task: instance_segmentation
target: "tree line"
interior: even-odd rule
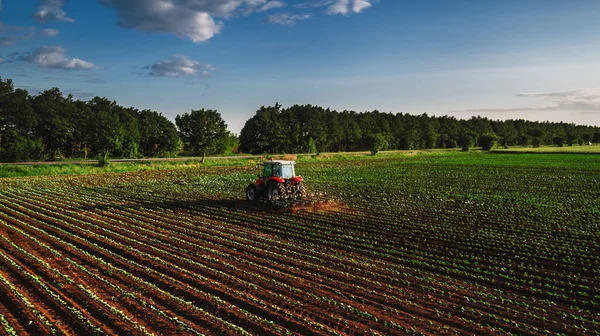
[[[54,160],[66,158],[85,158],[112,157],[131,158],[169,156],[177,155],[183,150],[191,153],[226,153],[237,148],[237,137],[226,130],[227,126],[219,113],[213,110],[199,110],[177,116],[175,124],[160,113],[155,111],[123,107],[105,98],[96,97],[88,101],[74,100],[71,95],[66,96],[56,87],[32,96],[24,89],[16,88],[10,79],[0,79],[0,161],[7,162],[42,160]]]
[[[403,113],[386,113],[375,111],[359,113],[346,110],[340,112],[311,105],[295,105],[285,109],[279,104],[267,107],[263,106],[245,124],[240,134],[240,150],[249,153],[284,153],[356,151],[400,150],[446,148],[461,148],[465,150],[475,146],[480,146],[484,149],[489,149],[495,146],[503,146],[580,145],[600,142],[600,128],[596,126],[585,126],[561,122],[538,122],[523,120],[493,120],[478,116],[466,120],[448,116],[435,117],[426,114],[414,115]]]
[[[105,98],[95,97],[88,101],[74,100],[71,95],[66,96],[56,87],[32,96],[25,89],[15,88],[11,79],[0,79],[0,161],[7,162],[41,160],[56,160],[66,158],[99,158],[115,157],[130,158],[172,156],[184,154],[194,155],[221,154],[239,152],[256,154],[263,153],[314,153],[318,152],[400,150],[442,148],[461,148],[465,150],[477,145],[487,150],[496,145],[505,146],[578,145],[600,142],[600,128],[596,126],[584,126],[561,122],[537,122],[522,120],[492,120],[478,116],[465,120],[449,116],[436,117],[425,114],[415,115],[400,113],[337,111],[311,105],[294,105],[285,109],[279,104],[258,109],[253,117],[246,121],[239,137],[227,130],[227,125],[216,110],[196,110],[176,116],[174,123],[157,111],[126,108]]]

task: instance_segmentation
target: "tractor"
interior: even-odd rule
[[[246,188],[246,198],[250,201],[256,201],[260,199],[272,200],[304,198],[306,195],[306,190],[301,176],[296,176],[294,167],[295,161],[269,160],[255,167],[263,166],[262,173],[258,175],[257,180]]]

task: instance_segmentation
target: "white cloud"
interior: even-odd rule
[[[285,5],[283,2],[279,1],[271,1],[266,3],[256,11],[261,12],[267,11],[272,9],[284,7]]]
[[[59,34],[59,30],[55,29],[44,29],[40,31],[39,31],[37,35],[39,36],[46,37],[55,37]]]
[[[335,1],[333,0],[322,0],[318,1],[306,2],[294,5],[293,7],[298,8],[304,9],[311,8],[322,7],[327,6],[333,3]]]
[[[182,38],[186,37],[191,39],[194,43],[206,41],[222,31],[223,23],[215,21],[215,17],[227,18],[238,15],[267,10],[283,6],[283,2],[279,1],[255,0],[98,0],[104,5],[114,8],[119,19],[118,24],[123,27],[152,32],[160,32],[174,34]]]
[[[197,61],[195,61],[184,55],[172,55],[167,60],[163,60],[145,68],[145,69],[149,70],[148,74],[158,77],[175,77],[198,76],[202,76],[206,77],[210,76],[211,72],[215,70],[210,64],[203,64]]]
[[[1,56],[0,59],[0,64],[4,62],[4,60]]]
[[[64,70],[88,70],[98,67],[94,64],[77,58],[67,59],[67,50],[61,47],[55,46],[43,46],[30,53],[18,56],[18,60],[24,61],[36,65],[41,68]]]
[[[578,90],[564,91],[541,93],[523,93],[515,95],[518,97],[539,99],[551,103],[545,106],[538,107],[495,108],[460,110],[449,111],[451,112],[468,113],[484,113],[521,112],[528,111],[532,112],[557,111],[570,111],[591,114],[600,113],[600,89],[591,88]]]
[[[42,5],[38,7],[38,11],[33,15],[39,22],[44,23],[52,21],[67,22],[72,23],[76,21],[72,18],[68,17],[65,12],[62,8],[63,4],[63,0],[41,0]]]
[[[46,29],[39,31],[28,29],[31,31],[22,35],[18,35],[6,36],[0,37],[0,46],[9,46],[23,40],[28,40],[37,37],[55,37],[59,34],[59,30],[55,29]],[[10,27],[9,29],[14,31],[23,30],[23,27]]]
[[[290,26],[300,21],[306,20],[310,18],[312,16],[309,14],[299,15],[279,14],[275,14],[267,17],[268,18],[264,21],[267,23],[277,24]]]
[[[353,13],[359,13],[364,10],[372,6],[371,1],[373,0],[336,0],[329,3],[329,7],[327,8],[326,13],[330,15],[340,14],[343,15],[347,15]]]

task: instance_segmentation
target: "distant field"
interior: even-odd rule
[[[337,197],[342,203],[327,210],[289,212],[274,210],[243,200],[245,186],[256,176],[253,165],[199,168],[195,166],[141,172],[0,179],[0,334],[22,335],[73,334],[173,335],[178,334],[242,334],[269,335],[292,334],[373,334],[482,335],[486,334],[529,335],[593,335],[600,329],[600,156],[593,154],[495,154],[476,152],[394,153],[334,160],[301,160],[296,171],[306,179],[309,191]]]
[[[507,149],[499,148],[492,149],[495,152],[522,152],[541,153],[539,152],[548,153],[600,153],[600,145],[586,145],[582,146],[577,145],[573,146],[565,146],[561,147],[553,146],[547,146],[535,148],[531,147],[511,147]]]
[[[220,166],[251,166],[268,158],[276,158],[301,162],[307,162],[342,160],[358,160],[373,159],[369,152],[340,152],[336,153],[302,154],[244,155],[224,157],[219,156],[206,158],[205,163],[201,165],[201,157],[177,158],[164,158],[113,160],[107,165],[99,166],[97,161],[92,160],[80,161],[64,161],[33,163],[26,162],[16,163],[0,163],[0,178],[30,176],[71,175],[98,174],[102,173],[150,171],[157,170],[168,170],[186,168],[194,168]],[[395,151],[381,152],[377,157],[402,157],[419,153],[436,154],[447,153],[453,150],[427,150],[425,151]]]

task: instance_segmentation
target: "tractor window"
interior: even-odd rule
[[[273,168],[273,176],[281,177],[282,176],[281,174],[282,170],[281,167],[283,166],[279,165],[274,165]]]
[[[281,168],[281,177],[286,179],[295,177],[294,176],[294,169],[293,165],[289,164],[280,166]]]
[[[272,176],[272,172],[273,166],[268,164],[264,166],[264,177],[266,177],[267,178]]]

